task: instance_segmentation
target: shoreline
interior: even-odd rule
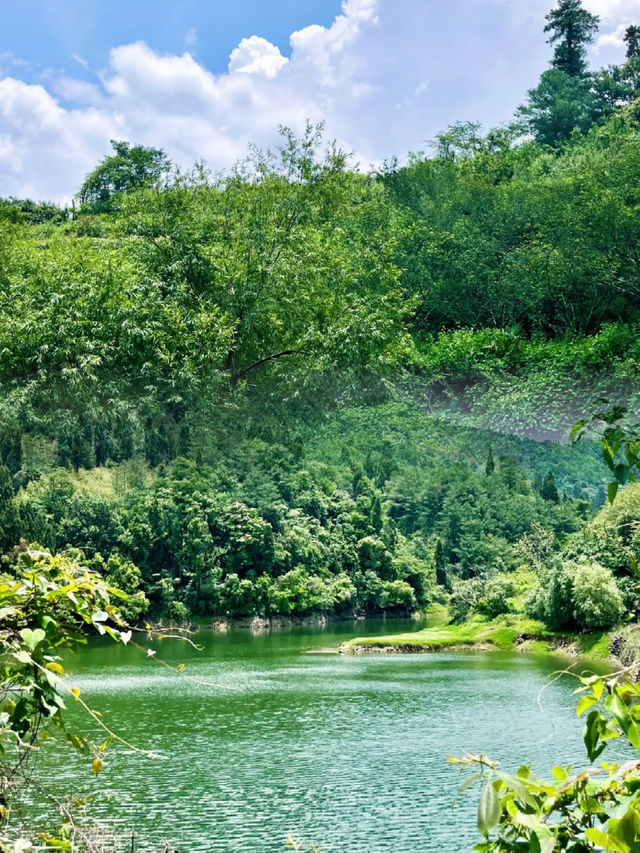
[[[514,651],[524,653],[548,653],[561,655],[572,659],[588,658],[625,667],[632,667],[640,663],[640,625],[630,625],[608,631],[579,634],[549,631],[543,624],[531,620],[507,617],[490,622],[474,622],[423,629],[418,632],[376,637],[357,637],[343,643],[337,651],[342,655],[390,654],[424,654],[442,652],[471,651]]]
[[[395,623],[402,620],[413,620],[417,622],[440,618],[440,611],[432,613],[417,613],[399,616],[389,614],[337,616],[330,614],[311,614],[303,616],[288,615],[233,617],[213,617],[206,621],[192,621],[185,623],[169,623],[153,622],[149,623],[153,632],[182,631],[188,632],[207,631],[214,633],[226,633],[232,630],[247,630],[258,633],[292,627],[326,627],[332,624],[340,624],[351,623],[355,625],[364,622],[368,619],[378,619]]]

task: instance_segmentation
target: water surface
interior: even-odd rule
[[[183,853],[283,853],[287,835],[318,845],[323,853],[438,853],[470,850],[477,839],[475,828],[476,791],[467,792],[453,809],[452,802],[462,778],[458,769],[447,764],[444,755],[484,751],[511,770],[528,760],[542,774],[555,764],[585,763],[571,680],[551,684],[538,704],[538,692],[564,662],[559,658],[502,653],[448,653],[421,655],[345,657],[317,652],[352,636],[411,630],[417,623],[379,621],[333,625],[325,629],[291,628],[254,636],[248,631],[197,635],[201,653],[171,639],[158,645],[158,655],[173,664],[186,663],[185,674],[220,686],[198,684],[175,675],[135,649],[94,643],[72,662],[73,681],[110,724],[134,743],[165,754],[163,762],[111,747],[100,779],[92,780],[86,764],[55,763],[56,789],[94,793],[93,814],[136,833],[138,850],[168,838]]]

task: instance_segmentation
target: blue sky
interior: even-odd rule
[[[172,0],[0,0],[0,195],[67,200],[88,172],[109,149],[109,140],[114,137],[161,147],[184,168],[203,158],[214,169],[227,167],[245,152],[248,143],[273,144],[279,122],[300,129],[307,118],[326,121],[328,135],[353,152],[362,166],[424,147],[437,132],[458,119],[479,120],[487,127],[506,122],[547,64],[550,52],[543,33],[544,16],[555,0],[316,0]],[[595,67],[621,59],[624,26],[640,20],[640,0],[583,0],[584,4],[602,17],[599,39],[591,54]]]
[[[111,47],[144,40],[156,51],[180,53],[187,48],[214,73],[225,72],[230,53],[244,37],[256,33],[287,51],[290,33],[313,23],[329,26],[340,10],[341,0],[182,0],[53,0],[0,0],[1,51],[9,50],[16,56],[31,63],[35,69],[53,68],[79,74],[73,55],[83,58],[93,69],[106,65]]]

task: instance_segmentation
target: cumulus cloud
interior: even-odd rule
[[[310,25],[291,34],[288,54],[258,34],[244,38],[231,53],[226,73],[213,74],[190,53],[160,54],[143,41],[114,47],[96,84],[61,74],[50,74],[38,84],[24,82],[17,62],[0,56],[0,194],[67,200],[91,168],[109,151],[109,139],[116,138],[161,147],[182,167],[204,158],[213,168],[224,168],[245,154],[249,141],[268,146],[276,140],[278,123],[300,130],[307,119],[327,122],[327,134],[355,154],[364,165],[420,147],[446,125],[458,119],[477,119],[489,126],[509,119],[527,88],[534,85],[550,54],[540,27],[550,0],[450,0],[443,5],[404,0],[346,0],[331,26]],[[640,0],[586,0],[607,22],[602,34],[615,40]],[[195,45],[195,31],[186,42]]]
[[[612,20],[629,19],[637,18],[640,14],[640,4],[639,0],[585,0],[584,5],[592,12],[600,16],[604,24]]]
[[[270,78],[274,78],[288,61],[281,53],[278,47],[263,38],[254,35],[241,41],[231,54],[228,68],[230,72],[254,74],[262,74]]]

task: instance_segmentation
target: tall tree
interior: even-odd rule
[[[581,0],[559,0],[558,7],[550,12],[546,17],[547,23],[544,29],[544,33],[550,33],[548,43],[555,47],[552,63],[552,67],[575,77],[583,76],[587,69],[586,53],[588,45],[593,43],[599,24],[599,18],[583,8]]]
[[[541,495],[543,499],[554,503],[558,503],[560,499],[553,474],[550,470],[543,480],[541,491]]]
[[[640,59],[640,26],[634,25],[630,25],[625,32],[624,40],[627,49],[626,52],[627,59]]]
[[[591,88],[589,79],[583,76],[573,76],[552,67],[543,73],[538,86],[528,91],[528,103],[520,107],[518,111],[519,116],[524,119],[526,128],[533,134],[538,142],[551,146],[556,146],[569,140],[575,128],[586,133],[593,123],[597,110],[596,96]]]

